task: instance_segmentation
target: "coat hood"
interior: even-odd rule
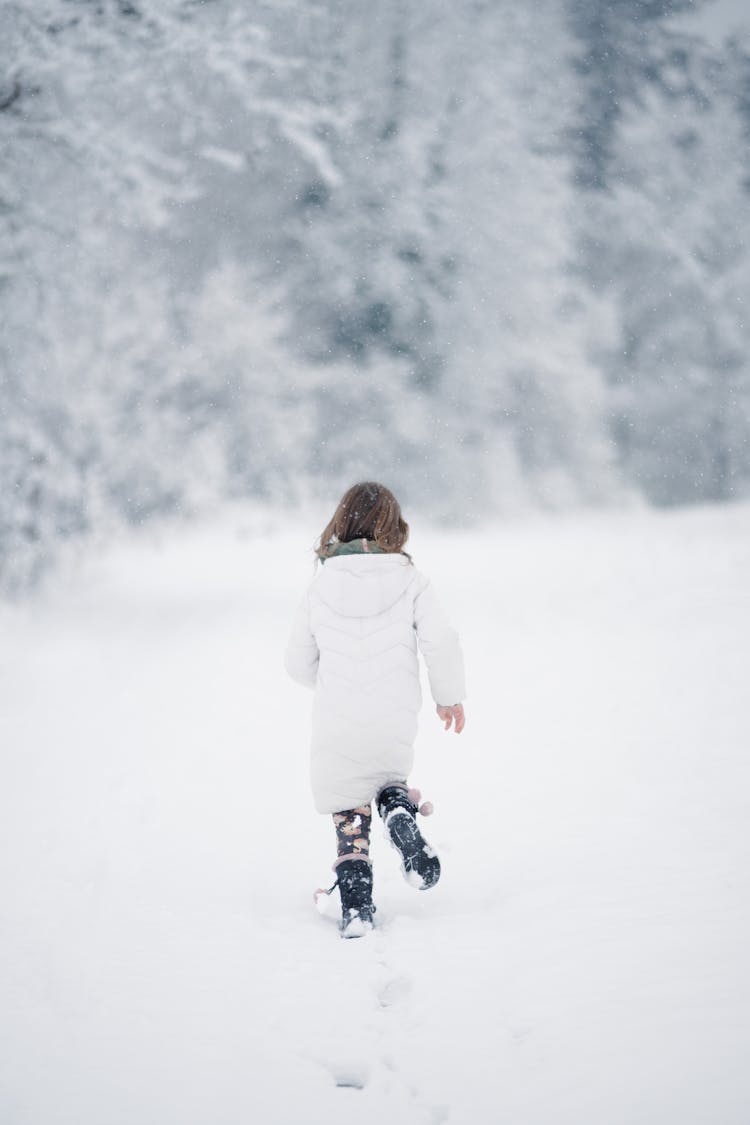
[[[336,613],[346,617],[367,617],[377,615],[389,609],[404,595],[415,579],[416,571],[407,558],[400,554],[374,554],[365,553],[334,556],[327,559],[316,581],[317,592],[321,600]]]

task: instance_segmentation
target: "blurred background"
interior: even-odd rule
[[[413,513],[458,526],[525,509],[727,501],[750,492],[750,20],[742,0],[464,0],[440,5],[368,0],[6,0],[0,19],[0,581],[7,592],[31,587],[69,540],[178,513],[190,518],[244,497],[279,509],[338,494],[358,477],[382,477]]]

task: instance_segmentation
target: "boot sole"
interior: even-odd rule
[[[387,818],[386,827],[391,844],[402,856],[402,871],[407,882],[418,889],[429,889],[438,882],[441,872],[440,862],[422,836],[413,817],[408,813],[396,810]]]

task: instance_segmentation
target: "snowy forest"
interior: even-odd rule
[[[251,497],[280,507],[339,492],[357,476],[382,476],[411,508],[462,525],[511,510],[645,502],[656,506],[727,500],[750,493],[750,326],[746,314],[750,268],[750,37],[738,33],[713,43],[682,20],[701,0],[462,0],[446,5],[322,0],[6,0],[0,18],[0,388],[0,572],[6,590],[29,586],[54,558],[57,543],[103,527],[140,523],[164,513],[199,514],[225,499]]]

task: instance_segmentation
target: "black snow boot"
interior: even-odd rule
[[[361,858],[345,860],[337,865],[338,884],[341,898],[342,916],[340,926],[341,936],[347,938],[361,937],[372,928],[375,909],[372,900],[373,876],[370,862]]]
[[[402,860],[402,871],[407,882],[418,889],[428,889],[438,882],[441,870],[440,862],[422,835],[416,822],[417,806],[410,798],[407,788],[394,785],[381,790],[377,798],[378,811],[384,822],[388,837],[393,847],[400,853]]]

